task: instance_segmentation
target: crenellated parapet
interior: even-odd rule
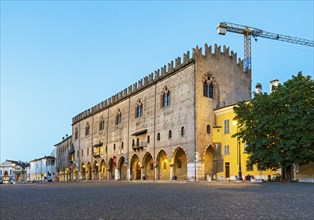
[[[80,113],[71,119],[73,125],[80,121],[101,111],[108,108],[113,105],[117,103],[154,84],[168,76],[176,73],[181,69],[192,63],[197,59],[201,58],[205,58],[228,59],[235,65],[239,65],[239,68],[243,69],[243,61],[239,57],[237,60],[237,54],[229,50],[229,47],[223,46],[222,51],[220,46],[214,45],[214,48],[205,44],[204,49],[204,55],[202,51],[202,48],[197,46],[192,49],[192,57],[190,57],[190,50],[183,54],[183,59],[180,57],[175,58],[175,60],[163,66],[147,76],[139,80],[133,84],[122,90],[116,94],[92,107]]]

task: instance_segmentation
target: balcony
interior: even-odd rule
[[[135,151],[138,150],[142,150],[147,147],[147,143],[146,142],[142,142],[133,146],[132,145],[132,149]]]

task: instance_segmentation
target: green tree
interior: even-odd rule
[[[254,98],[248,102],[241,102],[233,108],[236,115],[235,120],[238,120],[239,131],[233,136],[240,138],[247,143],[246,152],[248,155],[248,162],[250,165],[257,164],[259,169],[276,169],[281,168],[283,177],[291,182],[291,167],[294,162],[300,165],[305,165],[314,160],[314,83],[310,76],[303,76],[300,71],[296,76],[275,88],[273,86],[273,91],[269,94],[265,93],[255,94]]]

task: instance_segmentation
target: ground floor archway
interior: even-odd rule
[[[109,161],[109,168],[108,172],[109,170],[108,174],[109,176],[108,175],[108,180],[114,180],[115,178],[115,173],[114,169],[115,165],[113,160],[112,157]]]
[[[154,164],[153,159],[151,154],[147,152],[144,156],[143,161],[143,165],[144,171],[143,176],[145,180],[154,180]]]
[[[126,180],[127,178],[127,167],[125,163],[125,158],[122,156],[121,156],[118,163],[118,171],[120,176],[120,180]]]
[[[86,167],[84,163],[82,163],[81,166],[81,180],[86,180]]]
[[[96,159],[93,164],[93,180],[99,180],[99,165]]]
[[[100,166],[100,179],[102,180],[106,180],[106,164],[104,160],[102,160]]]
[[[170,169],[168,157],[167,153],[163,150],[162,150],[158,153],[157,158],[157,179],[160,180],[170,180]]]
[[[173,158],[173,179],[178,180],[186,180],[187,178],[187,156],[185,152],[182,148],[177,148],[174,153]]]
[[[215,151],[214,149],[211,145],[207,147],[204,153],[204,180],[211,179],[213,179],[215,174],[214,171],[214,167]]]
[[[87,180],[92,180],[92,167],[90,162],[88,162],[87,165],[87,172],[86,170],[87,174]]]
[[[131,178],[134,180],[140,180],[141,178],[141,166],[139,158],[136,154],[134,154],[131,160],[131,165],[130,169],[131,173]]]

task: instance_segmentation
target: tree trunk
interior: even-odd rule
[[[292,179],[291,170],[292,172],[291,167],[293,165],[289,165],[287,166],[282,168],[282,183],[291,182],[292,182]]]

